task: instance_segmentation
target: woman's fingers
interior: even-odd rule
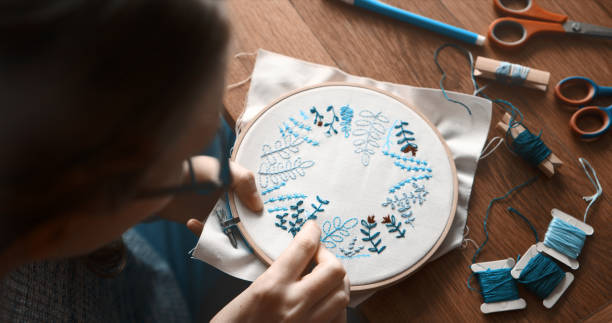
[[[338,285],[338,287],[330,292],[327,296],[311,307],[311,315],[308,319],[312,322],[346,322],[346,307],[348,306],[350,299],[350,287],[347,276],[343,280],[343,284]]]
[[[289,245],[271,266],[269,270],[276,274],[281,275],[283,279],[293,280],[297,280],[305,269],[310,263],[319,248],[321,231],[317,224],[313,221],[307,221],[303,226],[300,231]]]
[[[198,238],[201,234],[203,230],[204,225],[203,222],[200,221],[192,218],[193,219],[189,219],[186,224],[187,228],[194,233],[194,235],[198,236]]]
[[[320,247],[315,256],[316,266],[312,271],[312,272],[304,276],[298,284],[299,288],[302,288],[304,294],[309,296],[306,306],[309,307],[313,305],[332,291],[344,283],[344,279],[346,276],[346,271],[341,263],[333,254],[323,247]]]
[[[249,170],[234,162],[230,162],[230,167],[232,175],[232,188],[236,193],[242,202],[250,209],[257,212],[263,210],[263,203],[257,191],[254,174]]]

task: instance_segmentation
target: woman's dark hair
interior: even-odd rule
[[[33,227],[53,217],[85,207],[93,201],[108,200],[107,204],[116,207],[132,194],[147,170],[171,142],[207,85],[219,81],[211,79],[220,77],[229,33],[228,26],[216,0],[4,0],[0,5],[0,152],[0,250]]]

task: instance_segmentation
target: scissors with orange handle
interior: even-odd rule
[[[602,86],[597,85],[594,81],[588,78],[579,76],[573,76],[562,80],[555,86],[555,96],[562,102],[572,106],[580,107],[572,116],[569,123],[571,131],[583,140],[588,141],[596,140],[610,129],[612,116],[612,104],[608,107],[590,106],[585,106],[598,97],[612,96],[612,87]],[[602,123],[601,127],[593,131],[588,131],[580,128],[578,124],[579,120],[588,115],[593,116],[599,119]],[[568,92],[574,89],[586,90],[586,96],[579,98],[570,98]]]
[[[523,46],[529,39],[535,35],[543,33],[563,33],[595,36],[612,39],[612,28],[605,27],[568,20],[566,15],[550,12],[538,6],[535,0],[527,0],[525,8],[519,9],[512,9],[505,5],[503,0],[493,0],[495,9],[502,15],[515,17],[505,17],[494,20],[489,27],[488,36],[488,40],[493,43],[504,49],[515,49]],[[507,29],[515,30],[523,32],[520,39],[511,41],[503,40],[500,34]]]

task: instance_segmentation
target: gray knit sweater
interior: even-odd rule
[[[131,229],[123,237],[128,250],[127,265],[123,272],[114,278],[101,278],[91,272],[79,261],[71,260],[39,262],[21,267],[0,280],[0,322],[180,322],[187,322],[191,320],[185,301],[180,291],[176,280],[168,265],[149,245],[144,239]]]

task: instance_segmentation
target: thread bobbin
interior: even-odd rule
[[[486,314],[500,312],[505,311],[518,310],[526,308],[526,302],[522,297],[517,299],[490,303],[483,302],[480,307],[482,313]],[[515,264],[515,260],[512,258],[509,258],[501,260],[486,262],[475,263],[470,266],[473,273],[476,273],[488,270],[494,270],[499,269],[512,268]]]
[[[555,173],[555,168],[560,167],[563,163],[552,151],[549,156],[544,159],[543,161],[538,164],[538,168],[548,177],[552,177]],[[510,114],[505,113],[501,121],[497,123],[497,128],[506,132],[508,131],[509,125],[511,118]],[[528,130],[520,124],[519,124],[510,129],[510,134],[514,139],[520,135],[523,132]]]
[[[547,297],[543,299],[543,305],[549,309],[553,307],[565,292],[574,280],[574,275],[569,272],[565,272],[565,276],[550,293]],[[525,253],[519,260],[511,271],[511,275],[513,278],[518,280],[522,272],[532,258],[539,254],[536,244],[530,246],[528,250]]]
[[[574,259],[550,247],[541,242],[537,243],[537,249],[539,252],[543,252],[574,270],[579,269],[579,263],[577,259]],[[571,225],[576,227],[583,231],[587,236],[593,235],[594,231],[593,227],[579,220],[564,212],[557,209],[552,209],[551,214],[553,218],[558,218],[566,222]]]
[[[478,56],[475,63],[474,70],[474,76],[496,80],[498,79],[498,75],[497,71],[502,64],[509,64],[509,63],[485,57]],[[528,70],[527,75],[521,81],[519,84],[525,87],[546,91],[550,77],[550,72],[535,69],[523,66],[520,66]],[[512,65],[518,66],[520,65],[511,64]]]

